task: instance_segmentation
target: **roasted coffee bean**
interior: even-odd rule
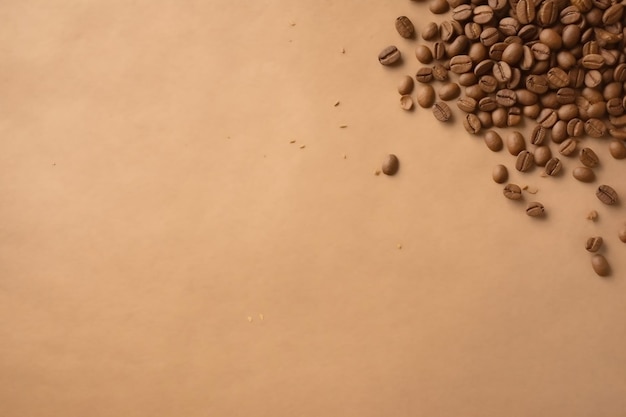
[[[421,83],[428,83],[432,81],[433,77],[433,73],[432,68],[426,67],[422,67],[417,71],[416,76],[416,80]]]
[[[554,109],[544,108],[540,113],[536,120],[541,125],[546,128],[550,128],[554,126],[558,119],[558,114]]]
[[[619,63],[615,68],[613,73],[613,77],[615,81],[622,82],[626,81],[626,63]]]
[[[535,105],[527,105],[523,107],[523,112],[524,116],[525,116],[532,119],[536,119],[541,111],[541,107],[537,104],[533,104]]]
[[[498,87],[498,80],[493,76],[489,75],[485,75],[479,78],[479,82],[478,84],[482,90],[486,93],[492,93],[496,91]]]
[[[511,200],[520,200],[522,197],[522,191],[520,187],[518,185],[514,184],[508,184],[503,188],[503,193],[505,197]]]
[[[487,95],[480,87],[478,83],[473,85],[465,87],[465,94],[470,97],[475,98],[473,99],[479,100],[483,98]]]
[[[610,144],[609,145],[609,151],[612,157],[616,159],[622,159],[626,158],[626,145],[620,140],[612,140]]]
[[[488,59],[480,62],[475,65],[474,69],[474,73],[477,77],[481,77],[483,76],[491,73],[495,63],[492,59]]]
[[[445,13],[449,10],[450,6],[446,0],[432,0],[429,4],[429,10],[434,14],[441,14]]]
[[[595,88],[602,84],[602,75],[600,71],[596,70],[591,70],[587,71],[584,77],[584,85],[589,88]]]
[[[535,217],[540,217],[544,215],[545,213],[545,209],[543,205],[541,203],[537,202],[529,202],[526,209],[526,213],[528,216]]]
[[[411,77],[407,75],[407,76],[402,77],[398,85],[398,90],[399,94],[404,95],[409,94],[413,91],[414,85],[414,83],[412,77]]]
[[[574,137],[579,137],[583,135],[584,133],[584,124],[581,119],[577,118],[573,118],[567,122],[566,133],[567,131],[567,136]]]
[[[402,109],[407,110],[407,111],[412,109],[414,104],[412,97],[409,95],[402,95],[400,99],[400,106]]]
[[[519,88],[522,82],[522,74],[520,69],[518,68],[512,68],[512,74],[510,79],[504,83],[504,86],[508,89],[514,90],[515,89]]]
[[[517,131],[512,131],[507,134],[506,139],[506,143],[507,149],[511,155],[517,156],[521,152],[526,149],[526,145],[525,140],[521,132]]]
[[[480,35],[480,42],[487,47],[489,47],[494,44],[500,40],[500,34],[496,27],[486,27]]]
[[[383,162],[382,167],[382,172],[387,175],[395,175],[397,172],[399,168],[399,161],[396,155],[392,154],[388,154],[390,155],[387,155]]]
[[[561,49],[563,43],[560,34],[555,30],[551,28],[545,28],[540,31],[539,36],[539,41],[548,46],[551,50],[555,51]]]
[[[530,136],[530,140],[531,144],[536,145],[538,146],[543,144],[546,140],[547,134],[548,129],[540,125],[535,125],[535,126],[532,131]]]
[[[433,45],[433,50],[432,48],[433,54],[433,58],[438,61],[442,61],[445,57],[446,53],[445,47],[445,43],[443,42],[435,42]]]
[[[515,65],[522,59],[524,50],[522,45],[517,43],[512,43],[507,45],[505,49],[502,51],[501,60],[506,63],[510,65]]]
[[[464,97],[460,97],[457,101],[457,107],[461,110],[467,113],[474,113],[476,110],[478,105],[477,101],[473,98],[466,96],[462,96]]]
[[[486,96],[479,100],[478,105],[480,110],[488,112],[493,111],[498,107],[498,104],[496,100],[497,99],[492,96]]]
[[[605,135],[607,131],[607,127],[602,120],[594,118],[590,118],[590,119],[586,121],[584,127],[585,127],[585,131],[588,135],[592,137],[599,138]]]
[[[539,166],[544,167],[548,161],[552,158],[552,154],[549,146],[541,145],[543,146],[539,146],[534,150],[533,155],[534,153],[535,164]]]
[[[591,104],[587,110],[587,116],[590,118],[602,118],[605,116],[606,112],[606,103],[603,101],[599,101],[601,102],[596,102]]]
[[[488,130],[485,134],[484,141],[486,145],[491,151],[495,152],[499,152],[503,147],[503,141],[500,135],[496,131],[492,130]]]
[[[481,25],[489,23],[494,17],[494,12],[492,8],[487,5],[479,5],[474,8],[473,13],[473,21]]]
[[[617,193],[613,188],[607,185],[600,185],[596,191],[596,195],[599,200],[604,203],[608,205],[612,205],[616,203],[618,198]]]
[[[555,158],[552,158],[546,163],[545,168],[545,173],[550,176],[555,176],[559,174],[562,168],[562,163],[558,158],[554,157]]]
[[[572,172],[573,177],[578,180],[582,182],[593,182],[595,179],[595,175],[594,171],[590,168],[585,166],[581,167],[576,167]]]
[[[541,42],[536,42],[531,47],[531,51],[536,61],[548,61],[551,56],[551,51],[549,47],[545,44]]]
[[[598,69],[603,67],[605,63],[604,57],[599,54],[589,54],[582,57],[581,64],[585,69]]]
[[[508,177],[508,172],[507,168],[503,165],[499,164],[494,167],[492,173],[492,177],[495,182],[499,184],[501,184],[507,181]]]
[[[577,150],[578,142],[576,139],[572,138],[567,138],[569,139],[564,140],[559,146],[558,150],[561,155],[565,156],[569,156],[573,155],[576,151]]]
[[[449,82],[440,87],[438,94],[439,98],[444,101],[451,100],[458,97],[460,93],[460,88],[458,84]]]
[[[451,42],[452,40],[456,35],[454,31],[454,29],[451,22],[449,21],[445,21],[440,24],[439,30],[439,34],[442,41],[447,42]]]
[[[414,25],[408,17],[404,16],[401,16],[396,19],[395,24],[396,29],[399,34],[404,38],[412,38],[415,33]]]
[[[556,56],[557,63],[560,68],[567,71],[574,67],[577,63],[576,57],[569,51],[559,51]],[[569,79],[569,73],[568,76]]]
[[[527,24],[523,26],[522,26],[518,32],[518,36],[525,42],[529,42],[537,39],[539,32],[539,28],[536,26],[532,24]]]
[[[574,89],[569,87],[562,87],[564,88],[559,88],[556,93],[556,98],[558,103],[562,105],[565,104],[571,104],[575,102],[576,93]]]
[[[493,123],[492,114],[493,113],[481,111],[477,111],[476,114],[477,116],[481,122],[483,128],[489,129],[489,128],[493,127]]]
[[[458,55],[452,57],[450,61],[450,71],[457,74],[462,74],[471,71],[473,64],[471,58],[467,55]]]
[[[553,67],[548,71],[546,76],[548,83],[549,88],[554,89],[558,89],[569,85],[569,77],[567,73],[562,69],[557,67]]]
[[[618,232],[618,236],[620,240],[621,241],[625,243],[626,243],[626,226],[622,226]]]
[[[576,7],[580,12],[585,13],[592,9],[593,5],[593,4],[592,0],[570,0],[570,4]]]
[[[468,54],[472,60],[473,63],[476,64],[488,58],[488,49],[483,44],[479,42],[475,42],[470,45],[469,49]]]
[[[535,104],[538,102],[538,98],[537,94],[533,93],[526,89],[519,89],[515,91],[517,103],[518,103],[522,105],[527,106]]]
[[[450,120],[452,116],[451,110],[446,103],[441,101],[438,101],[434,103],[433,109],[433,113],[436,119],[442,122],[446,122]]]
[[[472,18],[472,6],[469,4],[461,4],[461,5],[454,7],[452,11],[452,18],[457,21],[464,22]]]
[[[393,65],[397,63],[401,60],[401,54],[399,50],[394,46],[388,46],[381,51],[378,56],[378,59],[381,64],[387,66]]]
[[[579,88],[583,86],[584,84],[585,73],[583,69],[581,68],[575,67],[568,71],[569,82],[569,86],[575,88]]]
[[[504,108],[497,108],[491,113],[492,115],[493,126],[498,127],[502,128],[507,126],[508,120],[508,113],[506,109]]]
[[[563,121],[559,120],[554,125],[551,130],[551,137],[553,142],[558,144],[561,143],[571,135],[568,135],[567,127],[567,123]]]
[[[502,61],[497,61],[494,65],[492,69],[493,76],[498,82],[502,82],[504,83],[511,79],[512,73],[511,67],[506,62]]]
[[[507,121],[506,123],[507,127],[512,127],[516,126],[521,123],[521,120],[522,112],[520,108],[516,106],[512,106],[514,107],[509,107],[507,111]]]
[[[514,91],[509,89],[502,89],[497,91],[496,96],[496,101],[498,105],[505,107],[510,107],[516,104],[517,99],[516,95]]]
[[[468,133],[474,134],[478,134],[482,128],[482,124],[478,118],[475,114],[470,113],[465,115],[463,119],[463,125],[465,129]]]
[[[471,72],[467,72],[469,73],[464,73],[459,75],[458,79],[458,83],[462,86],[466,87],[472,85],[477,84],[478,80],[477,76]]]
[[[517,18],[522,24],[528,24],[534,21],[536,15],[535,4],[534,0],[519,0],[515,9]]]
[[[626,131],[622,128],[609,128],[608,131],[611,137],[621,140],[626,140]]]
[[[557,98],[556,92],[552,91],[550,91],[539,98],[540,103],[544,108],[557,109],[558,109],[560,105],[559,104]]]
[[[603,14],[602,18],[602,22],[605,26],[607,25],[611,25],[620,21],[623,15],[624,7],[622,3],[615,3],[606,9]]]
[[[602,247],[603,241],[602,237],[598,236],[594,236],[587,239],[585,246],[585,249],[590,252],[594,253],[596,252]]]
[[[579,113],[578,108],[575,104],[563,104],[557,111],[557,115],[559,119],[568,122],[574,118],[578,117]]]
[[[432,68],[432,74],[434,79],[438,81],[447,81],[448,79],[448,71],[443,65],[439,64],[435,64]]]
[[[611,271],[610,265],[604,256],[600,254],[593,254],[591,261],[592,267],[595,273],[599,276],[604,277],[610,275]]]
[[[497,42],[489,47],[489,58],[495,61],[499,61],[503,58],[502,57],[504,51],[508,45],[504,42]]]
[[[433,60],[433,56],[432,52],[428,46],[421,44],[422,45],[418,45],[415,49],[415,55],[417,59],[420,63],[427,64],[431,63]]]
[[[576,24],[580,22],[582,17],[580,9],[577,7],[572,5],[564,8],[559,14],[560,22],[565,25]]]
[[[555,0],[547,0],[542,3],[537,12],[536,18],[537,22],[540,26],[545,28],[552,25],[556,22],[559,17],[559,7]]]
[[[425,84],[418,87],[417,96],[417,101],[419,105],[423,108],[428,108],[432,107],[435,101],[436,97],[435,91],[433,87],[429,84]]]
[[[470,41],[475,41],[479,39],[482,32],[482,26],[474,22],[469,22],[465,24],[464,29],[464,33]]]
[[[526,71],[530,70],[534,65],[535,63],[534,54],[533,56],[532,51],[529,46],[525,45],[523,45],[522,50],[523,52],[521,60],[518,63],[520,69]]]
[[[424,40],[431,41],[435,40],[438,37],[439,33],[439,29],[437,23],[433,22],[430,22],[426,24],[426,25],[422,30],[422,37]]]
[[[587,147],[580,150],[579,157],[581,163],[587,167],[592,168],[596,167],[599,163],[599,159],[595,152],[591,149]]]
[[[498,29],[503,35],[508,36],[517,35],[517,34],[521,27],[521,25],[519,21],[513,17],[508,16],[501,19],[498,24]]]
[[[611,125],[615,126],[620,127],[626,126],[626,116],[619,116],[617,117],[610,117],[609,120],[611,124]]]
[[[605,86],[602,93],[605,100],[609,100],[615,98],[620,98],[620,104],[623,90],[623,83],[618,81],[614,81],[607,84]]]
[[[609,99],[606,103],[606,109],[607,113],[611,116],[619,116],[624,114],[624,108],[622,104],[622,100],[619,98],[611,98],[613,99]]]
[[[446,53],[448,57],[453,57],[467,53],[469,48],[470,40],[464,35],[459,35],[450,43],[446,45]]]
[[[527,150],[523,150],[517,155],[516,164],[516,169],[521,172],[527,172],[533,168],[534,164],[534,154]]]
[[[547,92],[549,88],[548,80],[547,80],[546,76],[542,75],[530,75],[526,78],[526,82],[525,84],[527,89],[532,92],[536,94],[543,94]]]

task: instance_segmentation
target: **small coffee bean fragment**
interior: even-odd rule
[[[391,176],[396,174],[399,168],[399,161],[396,155],[392,154],[388,154],[383,162],[382,167],[382,172],[387,175]]]
[[[543,205],[541,203],[537,202],[530,202],[527,206],[526,210],[526,214],[529,216],[534,217],[540,217],[544,215],[545,213],[545,209]]]
[[[577,167],[573,169],[572,173],[573,177],[579,181],[584,182],[593,182],[595,179],[595,175],[594,171],[590,168],[585,166],[581,167]]]
[[[599,159],[595,152],[592,149],[588,148],[582,148],[579,154],[579,158],[582,164],[586,166],[587,167],[592,168],[596,167],[599,163]]]
[[[603,241],[602,237],[598,236],[594,236],[587,239],[585,246],[585,249],[590,252],[594,253],[596,252],[602,247]]]
[[[393,65],[399,62],[401,58],[401,54],[397,47],[392,45],[385,48],[379,53],[378,58],[379,61],[382,65],[389,66]]]
[[[587,219],[593,221],[597,220],[598,216],[598,212],[596,210],[592,210],[588,213],[587,218]]]
[[[612,205],[616,203],[618,199],[617,192],[611,187],[607,185],[600,185],[596,191],[596,195],[599,200],[605,204]]]
[[[508,171],[507,169],[504,165],[500,164],[494,167],[492,173],[492,177],[495,182],[499,184],[506,182],[508,178]]]
[[[438,101],[434,103],[433,109],[433,113],[436,119],[442,122],[446,122],[450,120],[452,116],[451,110],[446,103],[441,101]]]
[[[612,157],[616,159],[622,159],[626,158],[626,146],[623,141],[619,140],[612,140],[610,144],[609,145],[609,151]]]
[[[528,172],[534,165],[534,154],[527,150],[522,150],[517,156],[516,165],[516,169],[521,172]]]
[[[606,259],[603,255],[599,254],[594,254],[591,259],[592,267],[596,274],[603,277],[609,275],[611,270],[609,265]]]
[[[511,155],[517,156],[520,152],[526,149],[525,140],[521,132],[517,131],[513,131],[507,135],[506,140],[507,149]]]
[[[432,107],[435,101],[436,97],[435,91],[433,87],[429,84],[425,84],[418,87],[417,96],[417,101],[419,105],[423,108],[428,108]]]
[[[410,94],[413,90],[414,86],[414,82],[411,76],[406,75],[402,77],[399,83],[398,87],[398,91],[400,95],[405,95]]]
[[[404,38],[412,38],[415,33],[414,25],[408,17],[404,16],[401,16],[396,19],[395,24],[396,29],[399,34]]]
[[[486,145],[491,151],[495,152],[499,152],[503,147],[503,141],[500,135],[496,131],[492,130],[488,130],[485,134],[484,141]]]
[[[514,200],[520,200],[522,197],[522,191],[520,187],[518,185],[514,184],[508,184],[504,187],[503,192],[504,196],[509,199]]]
[[[555,176],[559,174],[562,169],[562,163],[558,158],[554,157],[549,160],[546,164],[545,169],[545,173],[549,176]]]
[[[407,111],[412,109],[414,104],[412,97],[409,95],[402,95],[400,99],[400,105],[402,109],[407,110]]]

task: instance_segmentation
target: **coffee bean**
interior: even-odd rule
[[[549,88],[554,89],[558,89],[569,85],[569,77],[567,73],[562,69],[557,67],[553,67],[548,71],[546,76],[548,83]]]
[[[607,131],[606,126],[603,121],[595,118],[591,118],[584,123],[585,131],[588,135],[592,137],[599,138],[605,135]]]
[[[465,97],[460,97],[457,101],[457,107],[461,110],[467,113],[473,113],[476,111],[477,107],[478,104],[476,100],[470,97],[464,96]]]
[[[474,69],[474,73],[477,77],[481,77],[486,75],[492,73],[493,67],[495,63],[493,60],[489,59],[488,60],[484,60],[476,64]]]
[[[531,47],[531,51],[536,61],[548,61],[551,56],[551,51],[549,47],[545,44],[541,42],[536,42]]]
[[[493,126],[498,127],[502,128],[507,126],[508,120],[508,112],[503,108],[497,108],[491,113],[492,115]]]
[[[529,42],[537,39],[539,32],[538,27],[532,24],[527,24],[523,26],[522,26],[518,32],[518,36],[525,42]]]
[[[619,3],[616,3],[607,8],[604,12],[602,18],[602,23],[605,25],[610,25],[616,23],[622,19],[624,8],[623,4]]]
[[[569,86],[575,88],[580,88],[584,83],[585,71],[581,68],[575,67],[568,71],[568,75],[570,82],[569,81]]]
[[[548,129],[547,129],[540,125],[535,125],[530,135],[530,140],[531,144],[536,145],[542,145],[544,142],[547,136]]]
[[[546,163],[545,168],[545,173],[549,176],[555,176],[559,174],[562,168],[562,163],[559,159],[555,157],[556,158],[552,158]]]
[[[622,104],[622,100],[619,98],[610,98],[606,103],[606,109],[607,113],[611,116],[620,116],[624,114],[624,108]]]
[[[489,112],[490,111],[494,111],[498,106],[497,99],[492,96],[486,96],[479,100],[478,105],[480,110]]]
[[[489,49],[489,58],[495,62],[502,60],[502,56],[504,51],[508,45],[504,42],[496,42],[496,43],[490,46]]]
[[[560,120],[555,123],[555,125],[551,128],[551,134],[552,142],[559,144],[563,142],[566,139],[572,135],[568,135],[567,126],[568,123]]]
[[[585,249],[590,252],[594,253],[596,252],[602,247],[603,241],[602,237],[598,236],[594,236],[587,239],[585,246]]]
[[[559,13],[559,18],[561,23],[565,25],[576,24],[580,22],[582,17],[581,12],[579,8],[573,5],[566,7]]]
[[[488,47],[494,44],[499,41],[500,37],[500,33],[497,28],[493,27],[486,27],[480,35],[480,41],[484,46]]]
[[[499,184],[506,182],[508,178],[508,172],[507,168],[503,165],[499,164],[494,167],[492,173],[492,177],[495,182]]]
[[[558,116],[557,112],[553,109],[548,108],[544,108],[540,113],[536,120],[540,124],[544,127],[549,129],[555,125],[558,120]]]
[[[526,78],[526,82],[525,84],[527,89],[532,92],[536,94],[543,94],[547,92],[549,88],[548,79],[543,75],[530,75]]]
[[[405,110],[411,110],[413,107],[414,103],[412,97],[409,95],[402,95],[400,99],[400,107]]]
[[[536,19],[538,24],[542,27],[547,27],[552,25],[556,22],[559,17],[559,6],[555,0],[545,0],[541,5],[537,13]]]
[[[492,71],[493,75],[498,82],[506,82],[511,79],[512,75],[512,70],[510,65],[503,61],[499,61],[494,64]]]
[[[447,81],[448,79],[448,72],[446,68],[442,65],[440,64],[435,64],[432,68],[432,74],[434,79],[438,81]]]
[[[587,87],[591,88],[595,88],[599,86],[602,82],[602,75],[600,71],[596,70],[588,70],[584,76],[584,85]]]
[[[626,140],[626,130],[625,130],[621,128],[609,128],[608,131],[611,137],[621,140]]]
[[[476,100],[480,100],[488,95],[481,88],[479,84],[473,84],[475,85],[467,86],[465,89],[465,94],[469,97],[473,98]]]
[[[605,63],[604,57],[599,54],[589,54],[582,57],[581,64],[584,68],[591,69],[598,69],[603,67]]]
[[[562,105],[565,104],[571,104],[575,102],[576,93],[574,89],[569,87],[562,87],[557,90],[556,95],[557,102]],[[569,76],[568,79],[569,81]]]
[[[538,95],[526,89],[517,89],[519,90],[515,90],[516,98],[518,103],[522,105],[527,106],[535,104],[538,102]]]
[[[477,116],[475,114],[469,113],[463,118],[463,125],[467,132],[473,134],[478,134],[480,131],[482,127],[481,123]]]
[[[582,182],[593,182],[595,179],[595,174],[593,170],[585,166],[583,167],[576,167],[572,172],[573,177],[578,180]]]
[[[524,49],[522,45],[517,43],[508,44],[502,53],[501,60],[505,62],[510,65],[516,65],[522,58]]]
[[[579,137],[583,135],[584,133],[584,124],[581,119],[577,118],[573,118],[567,122],[567,126],[566,131],[568,136],[573,137]]]
[[[609,145],[609,151],[612,157],[616,159],[622,159],[626,158],[626,146],[623,141],[617,140],[612,140],[610,144]]]
[[[622,226],[618,232],[618,237],[622,242],[626,243],[626,226]]]
[[[415,55],[417,59],[420,63],[427,64],[431,63],[433,60],[433,56],[432,52],[428,46],[424,45],[418,45],[415,50]]]
[[[521,152],[525,150],[526,148],[525,140],[521,132],[517,131],[513,131],[508,133],[506,137],[506,141],[507,149],[511,155],[517,156]]]
[[[613,77],[615,81],[622,82],[626,81],[626,63],[619,63],[615,68],[613,73]]]
[[[439,34],[439,29],[437,23],[433,22],[430,22],[426,24],[426,25],[422,30],[422,38],[427,41],[431,41],[436,39]]]
[[[551,91],[541,96],[540,95],[539,101],[540,103],[544,108],[557,109],[557,116],[558,114],[559,104],[557,100],[557,96],[555,91]]]
[[[493,122],[492,115],[490,112],[478,111],[476,113],[477,116],[481,122],[482,127],[488,129],[492,127],[493,127]]]
[[[446,42],[450,42],[456,35],[453,27],[451,21],[445,21],[440,24],[439,31],[440,37],[442,41]]]
[[[496,131],[492,130],[488,130],[485,135],[484,140],[486,145],[491,151],[495,152],[499,152],[503,147],[503,141],[500,135]]]
[[[541,203],[537,202],[530,202],[527,206],[526,210],[526,214],[529,216],[534,217],[540,217],[544,215],[545,213],[545,209],[543,205]]]
[[[597,198],[602,202],[608,205],[612,205],[616,203],[618,198],[617,193],[613,188],[607,185],[600,185],[597,190],[596,193]]]
[[[442,61],[444,59],[446,52],[445,47],[445,43],[443,42],[435,42],[433,45],[433,55],[434,59],[438,61]]]
[[[398,90],[399,94],[404,95],[409,94],[413,91],[414,85],[414,83],[412,77],[411,77],[407,75],[407,76],[402,77],[398,86]]]
[[[428,108],[432,107],[435,101],[436,97],[435,91],[433,87],[429,84],[425,84],[420,86],[419,87],[417,93],[417,101],[419,105],[423,108]]]
[[[464,33],[467,37],[469,40],[474,41],[479,40],[482,29],[481,25],[478,24],[474,22],[469,22],[465,24],[464,29]]]
[[[514,184],[508,184],[503,188],[503,193],[505,197],[511,200],[520,200],[522,197],[522,191],[520,187],[518,185]]]
[[[460,55],[466,54],[469,48],[470,40],[464,35],[460,35],[454,39],[451,43],[446,45],[446,55],[449,57],[454,57]]]
[[[575,104],[563,104],[557,111],[557,115],[559,119],[568,122],[573,119],[578,117],[579,113],[578,108]]]
[[[610,275],[611,271],[610,265],[604,256],[600,254],[594,254],[591,259],[592,267],[596,274],[603,277]]]
[[[408,17],[404,16],[401,16],[396,19],[395,24],[396,29],[399,34],[404,38],[412,38],[415,33],[414,25]]]
[[[446,122],[450,120],[452,116],[451,110],[446,103],[441,101],[436,101],[433,107],[433,113],[436,119],[442,122]]]
[[[532,104],[534,105],[527,105],[523,107],[523,112],[524,116],[525,116],[532,119],[536,119],[541,111],[541,107],[537,104]]]
[[[457,74],[461,74],[469,72],[472,68],[473,64],[471,58],[467,55],[458,55],[452,57],[450,61],[450,71]]]
[[[592,9],[593,5],[593,4],[592,0],[570,0],[571,5],[576,7],[580,12],[585,13]]]
[[[379,53],[378,58],[379,62],[383,65],[388,66],[393,65],[397,63],[401,60],[401,53],[396,47],[392,45],[385,48]]]
[[[535,164],[539,166],[544,167],[547,163],[552,157],[552,154],[549,146],[543,145],[538,147],[534,150],[533,154],[534,153]]]
[[[450,8],[448,2],[445,0],[432,0],[429,5],[429,10],[434,14],[441,14],[446,13],[449,9]]]
[[[487,3],[494,11],[499,11],[503,10],[509,6],[508,0],[488,0]]]
[[[581,163],[587,167],[592,168],[596,167],[599,163],[599,159],[595,152],[591,149],[587,147],[580,150],[579,157]]]
[[[523,24],[528,24],[534,21],[536,15],[535,4],[534,0],[519,0],[515,9],[518,20]]]
[[[416,76],[416,80],[421,83],[428,83],[432,81],[433,77],[432,68],[426,67],[422,67],[417,71]]]
[[[490,6],[486,5],[479,5],[474,8],[473,13],[473,21],[481,25],[489,23],[493,19],[494,15],[494,11]]]
[[[467,73],[464,73],[459,75],[458,79],[458,83],[462,86],[463,86],[467,87],[478,83],[478,77],[474,74],[470,72]]]
[[[514,106],[508,108],[506,126],[508,127],[512,127],[516,126],[521,123],[521,119],[522,113],[521,109],[518,107]]]
[[[479,84],[478,84],[482,90],[486,93],[492,93],[496,91],[498,87],[498,80],[493,76],[487,75],[485,75],[479,78]]]
[[[516,169],[521,172],[529,172],[534,165],[534,155],[530,151],[526,150],[522,150],[517,156],[516,163]]]
[[[470,19],[471,19],[473,13],[472,10],[472,6],[469,4],[461,4],[453,9],[452,12],[452,18],[457,21],[462,22],[464,22]]]
[[[560,34],[555,29],[549,28],[545,28],[540,31],[539,36],[539,41],[546,45],[553,51],[561,49],[563,43]]]
[[[392,154],[388,154],[390,155],[387,155],[383,162],[382,167],[382,172],[387,175],[391,176],[396,174],[399,168],[399,161],[396,155]]]
[[[578,143],[577,139],[569,138],[565,140],[559,145],[559,153],[564,156],[569,156],[573,155],[576,151],[577,149]]]
[[[496,101],[498,105],[505,107],[510,107],[516,104],[517,100],[516,94],[513,90],[507,89],[502,89],[497,91],[496,96]]]

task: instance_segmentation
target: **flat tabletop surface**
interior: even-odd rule
[[[577,161],[568,159],[564,176],[544,179],[538,169],[524,175],[514,169],[515,158],[505,151],[494,153],[456,122],[442,125],[429,110],[402,111],[396,87],[401,77],[420,68],[412,52],[419,41],[400,38],[393,25],[397,15],[410,16],[419,31],[433,17],[423,2],[168,0],[22,0],[0,2],[0,414],[4,417],[214,416],[285,417],[299,416],[570,417],[626,416],[626,246],[617,239],[617,230],[626,219],[624,206],[604,206],[593,195],[598,183],[610,184],[626,199],[625,162],[610,158],[605,141],[585,138],[602,160],[596,183],[578,183],[569,175]],[[531,186],[522,203],[506,200],[490,176],[493,165],[508,165],[512,183]],[[592,271],[584,240],[602,235],[613,275],[601,279]],[[381,48],[394,43],[404,55],[403,65],[387,69],[376,61]],[[374,175],[389,152],[398,155],[401,167],[396,176]],[[543,202],[548,216],[536,220],[523,213],[527,201]],[[596,222],[585,219],[590,209],[599,211]]]

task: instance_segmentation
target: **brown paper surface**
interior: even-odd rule
[[[412,51],[417,42],[400,39],[394,28],[395,17],[407,14],[419,29],[433,17],[421,2],[160,0],[22,0],[0,2],[0,413],[3,417],[154,416],[429,416],[433,417],[626,416],[626,246],[617,239],[617,229],[626,219],[625,206],[607,207],[593,196],[598,183],[610,184],[626,199],[625,164],[609,157],[605,140],[587,140],[603,161],[595,184],[580,184],[569,175],[576,159],[566,161],[567,174],[555,179],[515,172],[513,156],[488,151],[480,137],[470,137],[459,124],[437,123],[428,110],[401,111],[396,90],[399,78],[419,68]],[[527,217],[521,204],[504,199],[490,172],[497,162],[509,166],[512,181],[539,189],[524,201],[541,200],[549,213],[543,221]],[[590,235],[602,235],[613,275],[603,279],[594,275],[583,243]],[[377,53],[390,43],[399,46],[405,65],[388,69],[377,64]],[[395,177],[373,175],[387,153],[397,154],[402,167]],[[591,208],[600,212],[595,224],[584,217]]]

